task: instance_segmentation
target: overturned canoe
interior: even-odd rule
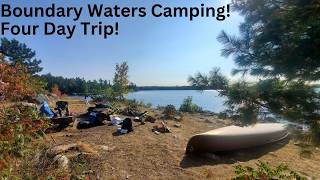
[[[250,126],[243,127],[237,126],[230,126],[217,129],[200,134],[194,135],[189,141],[187,145],[186,152],[188,154],[196,152],[214,152],[229,151],[246,148],[262,145],[274,142],[281,140],[287,137],[288,133],[286,129],[284,124],[274,123],[260,123]]]

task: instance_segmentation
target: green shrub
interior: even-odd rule
[[[14,164],[13,162],[18,159],[24,157],[29,150],[31,146],[29,145],[33,138],[38,138],[44,135],[43,130],[48,127],[49,121],[46,120],[39,116],[36,108],[29,106],[25,106],[21,104],[17,104],[10,107],[0,108],[0,162],[3,166],[0,169],[0,173],[5,171],[5,168],[9,168]]]
[[[192,97],[190,96],[186,98],[181,105],[179,110],[183,112],[188,112],[192,113],[203,112],[203,109],[199,106],[195,104],[193,104],[192,99]]]
[[[164,111],[163,114],[164,114],[168,117],[172,117],[177,114],[177,111],[174,105],[166,105],[168,106],[164,107]]]
[[[236,180],[245,180],[266,179],[292,179],[303,180],[307,179],[307,178],[300,175],[296,172],[289,170],[287,165],[283,164],[280,165],[274,168],[270,167],[270,165],[271,164],[260,161],[257,164],[257,169],[248,166],[244,166],[240,165],[235,166],[235,170],[236,176],[231,179]]]
[[[152,103],[147,103],[146,106],[147,108],[151,108],[152,107]]]
[[[119,114],[121,111],[121,106],[119,102],[115,101],[113,102],[111,102],[111,107],[112,111],[116,114]]]
[[[219,112],[217,115],[218,118],[221,119],[227,119],[228,117],[228,115],[226,111],[222,111],[224,112]]]
[[[127,100],[128,108],[134,109],[138,109],[140,107],[151,108],[152,106],[152,104],[150,103],[144,103],[143,101],[139,101],[139,100],[134,99],[132,100]]]

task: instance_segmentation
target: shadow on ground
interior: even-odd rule
[[[180,163],[180,167],[185,168],[193,167],[197,167],[205,165],[229,164],[233,164],[237,162],[245,162],[253,159],[257,159],[264,155],[268,153],[273,152],[281,148],[287,144],[289,142],[290,138],[288,137],[278,142],[257,147],[253,148],[234,151],[217,153],[213,154],[214,153],[207,153],[188,155],[184,156],[184,157]]]

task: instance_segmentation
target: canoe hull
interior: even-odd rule
[[[189,141],[186,149],[186,153],[188,154],[196,152],[216,152],[229,151],[247,148],[263,145],[279,141],[287,137],[288,133],[284,125],[280,124],[272,123],[268,123],[264,124],[258,124],[254,126],[246,127],[229,126],[229,127],[222,128],[204,133],[193,136]]]

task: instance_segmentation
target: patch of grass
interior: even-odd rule
[[[95,177],[95,172],[89,169],[89,163],[85,156],[84,156],[80,154],[78,156],[71,160],[71,166],[70,166],[72,171],[71,174],[70,179],[73,180],[78,180],[91,179]]]
[[[0,173],[1,174],[0,176],[1,180],[8,180],[15,179],[19,179],[18,176],[14,175],[13,173],[13,169],[11,168],[7,168],[3,169]]]
[[[313,152],[311,150],[303,149],[302,151],[301,149],[300,156],[302,158],[311,159],[313,156]]]
[[[85,170],[87,169],[86,165],[86,161],[82,160],[77,160],[72,162],[72,167],[71,165],[73,172],[74,170],[74,173],[78,175],[82,175]]]
[[[257,168],[253,168],[253,167],[239,165],[235,166],[235,170],[236,176],[231,179],[234,180],[246,180],[265,179],[289,179],[306,180],[307,178],[294,171],[290,170],[286,164],[282,164],[278,166],[274,167],[271,167],[269,163],[260,161],[259,160],[257,164]]]

